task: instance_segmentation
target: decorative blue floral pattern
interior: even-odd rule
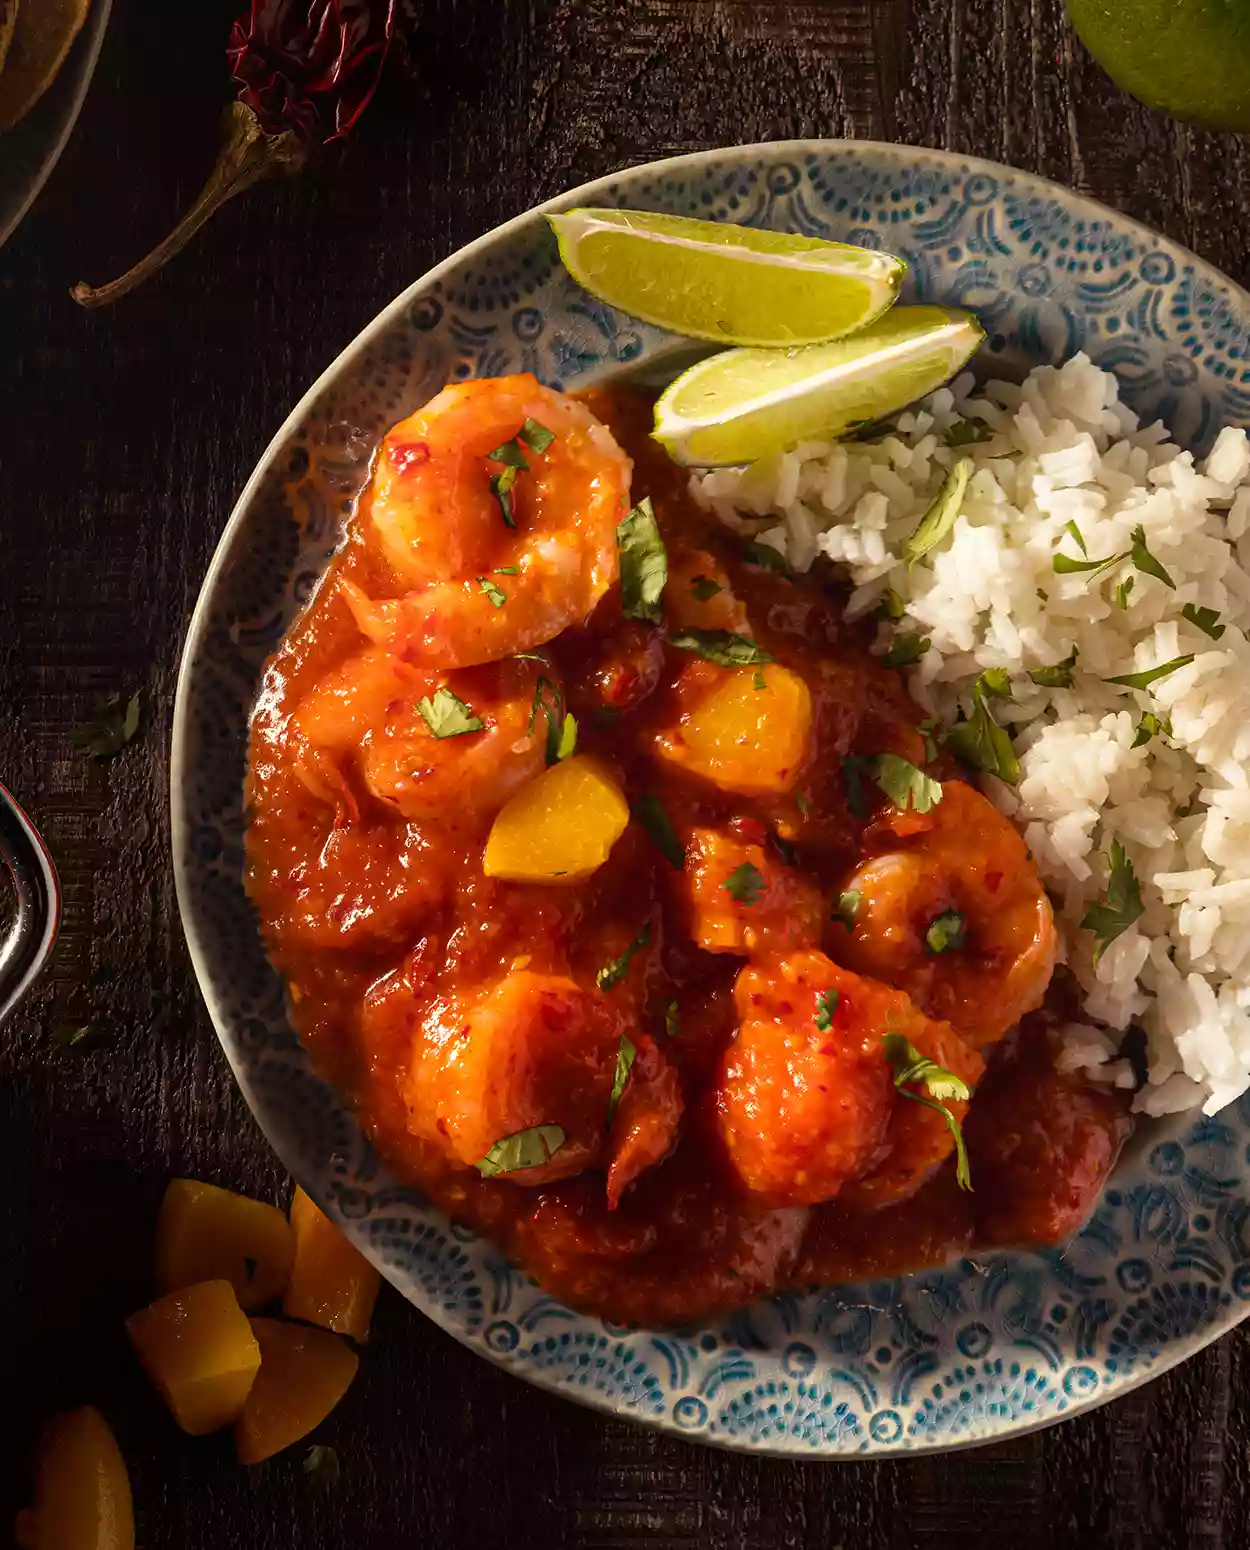
[[[471,1348],[531,1380],[600,1407],[742,1449],[802,1456],[875,1454],[964,1444],[1051,1422],[1115,1394],[1185,1356],[1250,1312],[1250,1097],[1217,1118],[1139,1135],[1088,1227],[1059,1250],[986,1256],[907,1278],[770,1298],[705,1329],[622,1331],[562,1306],[388,1174],[338,1095],[319,1079],[285,1019],[282,990],[264,956],[241,880],[246,719],[266,657],[314,589],[384,429],[452,379],[528,368],[552,384],[580,387],[622,371],[661,373],[676,357],[673,340],[584,296],[562,273],[545,220],[535,212],[473,244],[410,289],[333,365],[281,430],[239,503],[206,583],[186,647],[175,724],[174,834],[181,909],[201,985],[224,1047],[253,1110],[290,1170],[414,1303]],[[1109,211],[1018,171],[902,147],[811,142],[707,153],[622,173],[554,203],[638,206],[758,224],[887,247],[907,258],[909,296],[976,307],[988,330],[985,366],[1016,372],[1084,349],[1120,376],[1130,402],[1197,447],[1221,422],[1250,413],[1250,299],[1191,255]]]

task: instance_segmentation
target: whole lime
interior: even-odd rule
[[[1115,82],[1150,107],[1207,128],[1250,132],[1250,0],[1066,0],[1068,11],[1082,41]]]

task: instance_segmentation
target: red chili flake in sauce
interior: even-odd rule
[[[992,893],[996,893],[1000,887],[1004,874],[1000,871],[986,873],[985,880],[985,884],[988,890]]]
[[[388,456],[392,466],[397,474],[402,477],[412,469],[429,461],[431,455],[429,445],[423,442],[400,442],[388,444]]]

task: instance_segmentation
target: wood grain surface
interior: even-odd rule
[[[634,162],[700,147],[801,135],[877,138],[951,147],[1029,168],[1101,198],[1187,244],[1243,282],[1250,278],[1250,144],[1172,125],[1121,96],[1074,41],[1054,0],[427,0],[353,144],[301,180],[260,188],[224,211],[166,273],[116,309],[88,316],[67,299],[71,282],[109,278],[168,229],[207,173],[225,95],[224,37],[237,0],[118,0],[101,65],[73,143],[34,212],[0,256],[0,772],[45,828],[66,885],[66,927],[49,977],[0,1042],[0,1439],[0,1519],[8,1520],[27,1493],[26,1454],[38,1419],[52,1408],[96,1401],[112,1419],[131,1467],[143,1550],[507,1545],[669,1550],[943,1550],[974,1546],[1241,1549],[1250,1537],[1250,1337],[1235,1333],[1174,1373],[1087,1417],[1005,1446],[912,1461],[824,1466],[753,1461],[611,1422],[535,1391],[470,1356],[387,1290],[358,1384],[319,1435],[341,1452],[338,1490],[315,1490],[294,1455],[246,1473],[220,1437],[192,1444],[175,1432],[129,1358],[120,1319],[147,1298],[152,1216],[167,1176],[184,1172],[277,1199],[287,1185],[235,1089],[194,985],[176,913],[168,854],[167,749],[176,661],[194,598],[237,490],[297,395],[376,312],[424,269],[485,229],[572,184]],[[96,693],[139,689],[146,699],[143,735],[113,762],[97,766],[72,750],[70,735]],[[57,1048],[49,1030],[64,1017],[99,1019],[109,1036],[94,1046]]]

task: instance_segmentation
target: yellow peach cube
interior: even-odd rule
[[[356,1375],[360,1360],[347,1343],[328,1331],[258,1317],[251,1322],[263,1357],[259,1374],[234,1428],[237,1454],[244,1464],[257,1464],[295,1443],[312,1431],[337,1405]]]
[[[295,1256],[283,1306],[288,1317],[306,1321],[360,1341],[365,1341],[380,1285],[380,1273],[318,1208],[302,1189],[296,1188],[291,1207],[291,1223],[295,1240]]]
[[[794,787],[809,751],[813,714],[812,696],[804,680],[787,667],[775,664],[726,670],[703,699],[683,717],[680,724],[659,734],[655,750],[667,761],[704,778],[724,790],[747,795],[781,795]]]
[[[595,758],[577,755],[551,766],[512,796],[495,818],[486,846],[482,868],[486,875],[513,881],[556,885],[577,883],[592,875],[603,863],[629,822],[629,808],[622,791],[610,772]]]
[[[135,1537],[131,1491],[127,1469],[111,1429],[97,1410],[88,1407],[53,1417],[44,1427],[35,1461],[35,1505],[19,1514],[14,1535],[21,1550],[134,1550]]]
[[[261,1349],[229,1281],[223,1279],[200,1283],[169,1294],[131,1316],[125,1324],[138,1357],[181,1428],[190,1435],[202,1435],[232,1422],[243,1408],[261,1362]]]
[[[283,1295],[290,1273],[294,1249],[293,1234],[286,1217],[275,1207],[204,1182],[190,1179],[173,1179],[168,1186],[158,1215],[154,1255],[157,1287],[162,1294],[201,1282],[222,1279],[230,1281],[241,1308],[252,1312]]]

